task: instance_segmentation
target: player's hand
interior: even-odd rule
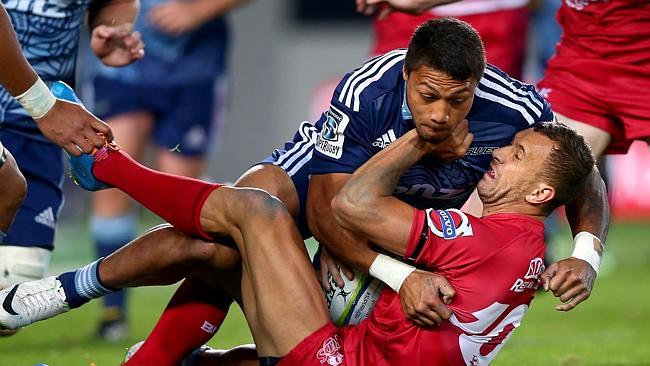
[[[193,2],[189,1],[182,1],[172,0],[156,6],[152,8],[148,15],[149,21],[158,29],[166,33],[176,35],[190,31],[198,27],[208,20],[203,12],[194,6]]]
[[[115,67],[124,66],[144,57],[144,45],[139,32],[132,32],[133,25],[126,23],[118,26],[113,26],[99,25],[93,29],[91,37],[91,47],[96,56],[106,65]]]
[[[473,134],[469,132],[468,125],[468,121],[464,119],[451,130],[450,135],[444,140],[436,144],[430,143],[428,144],[429,148],[429,153],[444,161],[450,162],[458,159],[464,157],[473,140]]]
[[[452,313],[451,309],[447,306],[452,300],[455,295],[455,291],[446,279],[442,276],[420,270],[415,270],[406,278],[401,287],[399,292],[400,298],[406,317],[418,325],[423,326],[434,326],[451,317]]]
[[[342,275],[344,275],[350,280],[354,280],[354,272],[346,265],[336,260],[329,255],[324,247],[320,251],[321,279],[320,277],[322,288],[327,291],[331,291],[331,287],[329,282],[328,275],[331,274],[336,284],[339,288],[343,288],[345,284]]]
[[[574,308],[589,297],[592,291],[596,277],[596,273],[592,266],[587,262],[577,258],[571,257],[550,265],[542,274],[540,278],[545,291],[552,291],[555,296],[560,298],[563,303],[556,306],[556,310],[561,311],[568,311]]]
[[[99,148],[103,147],[106,140],[97,134],[102,133],[108,141],[112,141],[113,137],[112,132],[108,125],[94,116],[84,108],[78,104],[72,103],[58,99],[50,111],[41,118],[36,121],[39,129],[50,140],[63,148],[71,155],[78,156],[82,153],[91,153],[94,147]]]

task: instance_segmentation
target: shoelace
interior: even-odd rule
[[[21,305],[25,314],[29,320],[41,319],[43,315],[51,314],[54,311],[58,310],[62,305],[65,299],[64,295],[59,292],[56,288],[47,288],[49,289],[44,289],[37,292],[28,294],[20,298]]]

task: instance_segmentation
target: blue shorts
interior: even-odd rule
[[[215,104],[218,104],[215,82],[211,80],[205,83],[190,86],[158,87],[130,84],[114,79],[97,76],[93,81],[95,98],[94,112],[100,119],[106,119],[126,113],[146,111],[153,114],[155,122],[153,136],[154,141],[158,146],[168,149],[172,149],[185,156],[200,156],[206,154],[211,141],[211,134],[216,121]]]
[[[35,140],[24,135],[8,129],[0,129],[0,141],[13,155],[27,182],[27,194],[4,241],[5,245],[36,247],[52,250],[54,241],[55,229],[59,214],[64,202],[62,187],[64,175],[62,149],[54,144]]]
[[[309,229],[306,214],[306,206],[310,175],[310,162],[313,154],[314,142],[318,134],[318,130],[309,122],[303,122],[292,140],[285,143],[283,147],[277,149],[268,157],[258,164],[270,163],[283,169],[291,178],[298,194],[300,209],[300,216],[297,223],[303,238],[311,237],[312,235]]]

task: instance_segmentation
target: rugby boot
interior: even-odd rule
[[[0,302],[2,305],[0,308],[0,329],[17,329],[41,320],[47,319],[69,311],[69,307],[66,301],[66,296],[60,281],[56,277],[53,276],[42,279],[18,284],[0,291]]]
[[[92,168],[96,160],[101,159],[106,157],[107,149],[119,150],[119,146],[114,143],[107,143],[105,147],[97,149],[90,154],[83,154],[78,157],[67,155],[70,167],[70,173],[71,177],[75,183],[84,189],[90,191],[96,191],[111,187],[103,183],[96,179],[92,172]],[[74,90],[62,81],[57,81],[52,85],[51,90],[55,97],[66,101],[83,105],[74,92]]]

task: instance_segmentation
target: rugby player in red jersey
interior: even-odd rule
[[[643,0],[564,0],[558,14],[558,20],[564,31],[561,40],[557,45],[555,56],[550,60],[543,79],[537,84],[540,91],[551,104],[558,117],[587,138],[596,156],[606,153],[625,153],[634,140],[648,140],[650,136],[650,107],[647,102],[647,97],[638,91],[650,89],[650,2]]]

